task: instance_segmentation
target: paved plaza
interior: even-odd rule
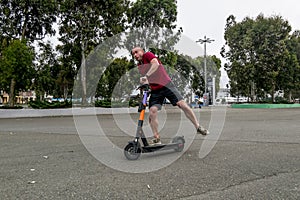
[[[46,113],[42,117],[8,113],[8,117],[4,116],[5,112],[1,110],[0,129],[0,199],[140,199],[206,199],[300,199],[300,109],[237,109],[227,108],[225,122],[222,132],[211,152],[205,158],[199,158],[199,151],[206,138],[196,134],[190,146],[186,147],[183,154],[175,161],[169,165],[158,170],[141,173],[130,173],[114,169],[103,163],[88,151],[82,141],[71,113],[61,115],[52,113],[49,117]],[[132,138],[124,133],[116,123],[114,115],[108,113],[104,114],[97,112],[97,120],[108,138],[117,146],[121,148]],[[129,161],[122,155],[115,157],[111,156],[111,162],[120,158],[125,166],[133,162],[138,165],[150,160],[158,164],[176,153],[172,152],[141,155],[138,161]],[[167,115],[161,135],[164,142],[181,119],[179,109],[166,108]],[[211,108],[194,109],[202,123],[208,127],[211,121]],[[81,116],[78,113],[77,117],[88,124],[91,119],[88,112]],[[139,115],[131,110],[129,115],[134,122]],[[126,117],[122,111],[115,113],[122,121],[122,116]],[[86,133],[96,131],[87,126]],[[106,154],[111,154],[108,149]]]

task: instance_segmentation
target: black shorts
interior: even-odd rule
[[[183,98],[175,86],[172,82],[171,82],[162,88],[157,90],[151,91],[151,95],[149,101],[149,108],[152,106],[156,106],[160,110],[164,101],[166,97],[174,107],[175,106],[176,106],[178,101],[183,100]]]

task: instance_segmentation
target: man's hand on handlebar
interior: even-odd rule
[[[149,84],[148,80],[146,76],[144,76],[140,78],[140,83],[143,84]]]

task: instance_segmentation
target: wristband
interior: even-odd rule
[[[145,76],[148,80],[149,77],[150,76],[146,74]]]

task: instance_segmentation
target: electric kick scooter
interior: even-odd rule
[[[136,134],[136,135],[133,141],[129,141],[129,142],[124,149],[124,153],[125,157],[129,160],[136,160],[140,157],[141,153],[147,153],[162,150],[168,150],[172,149],[176,151],[177,152],[181,152],[184,148],[184,146],[185,140],[183,136],[177,136],[172,139],[171,143],[167,144],[161,144],[149,145],[142,128],[144,120],[146,107],[147,107],[147,99],[149,92],[149,86],[150,85],[146,84],[145,85],[141,85],[138,89],[140,89],[143,96],[142,101],[139,105],[138,112],[140,112]],[[141,138],[141,142],[139,141]]]

